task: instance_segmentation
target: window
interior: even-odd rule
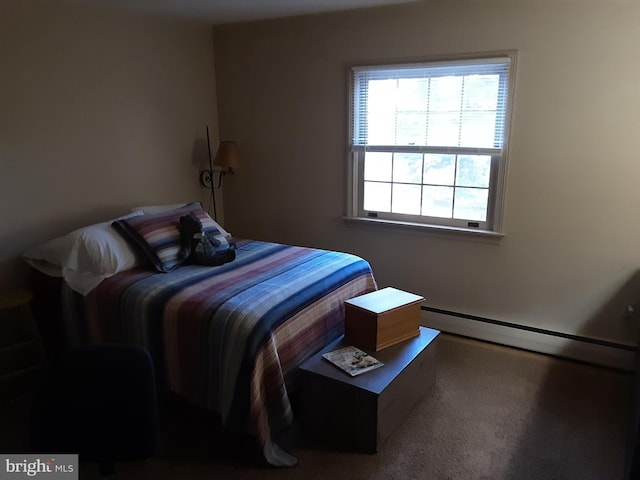
[[[469,58],[413,64],[353,67],[351,82],[351,115],[350,130],[352,162],[349,201],[349,216],[354,217],[493,232],[501,232],[504,182],[506,167],[506,143],[515,57],[512,52],[484,58]]]

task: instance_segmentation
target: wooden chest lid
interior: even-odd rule
[[[346,304],[378,314],[411,304],[424,301],[424,297],[390,287],[387,287],[382,289],[347,300],[345,303]]]

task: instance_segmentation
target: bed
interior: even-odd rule
[[[346,253],[253,240],[235,240],[235,260],[215,267],[178,262],[174,265],[172,255],[166,255],[167,241],[166,231],[186,209],[197,213],[209,227],[223,230],[197,205],[191,205],[160,212],[148,209],[131,217],[101,226],[116,242],[127,236],[112,232],[118,222],[136,226],[140,238],[125,243],[135,257],[110,270],[88,275],[86,264],[92,248],[77,243],[87,243],[87,235],[75,236],[81,239],[68,242],[76,252],[62,261],[31,251],[24,255],[30,262],[63,263],[63,309],[67,335],[75,342],[112,342],[137,344],[146,347],[154,360],[160,384],[191,403],[218,412],[225,428],[250,434],[261,448],[267,463],[278,466],[295,464],[295,460],[272,441],[275,434],[289,425],[293,419],[288,391],[296,387],[297,365],[342,334],[344,327],[344,300],[377,289],[370,265],[360,257]],[[96,258],[114,257],[112,253],[97,248]],[[157,256],[152,261],[139,239]],[[172,230],[174,254],[176,232]],[[116,250],[125,248],[120,243]]]

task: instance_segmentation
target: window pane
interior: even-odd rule
[[[420,203],[421,185],[393,184],[393,191],[392,212],[395,213],[419,215],[421,206]]]
[[[486,112],[466,111],[462,113],[462,118],[460,138],[460,146],[486,148],[490,148],[494,146],[495,142],[495,134],[496,116],[495,112]]]
[[[454,218],[458,219],[462,219],[482,221],[486,221],[487,210],[488,190],[486,189],[462,188],[456,188],[455,195],[455,199]]]
[[[459,140],[460,117],[459,113],[429,113],[428,119],[427,144],[431,146],[458,146]]]
[[[428,186],[423,186],[422,215],[428,216],[450,218],[452,217],[453,203],[453,187]]]
[[[392,172],[392,153],[382,152],[365,152],[364,178],[365,180],[388,181],[392,180],[391,174]]]
[[[426,138],[426,112],[428,104],[429,87],[429,80],[425,78],[398,79],[396,129],[395,145],[424,145]]]
[[[372,113],[368,115],[367,136],[367,143],[371,145],[393,145],[395,142],[395,115],[387,113]]]
[[[456,179],[456,186],[467,186],[488,188],[490,179],[491,156],[486,155],[458,155],[458,165]]]
[[[393,157],[393,182],[399,182],[414,183],[418,184],[422,183],[422,161],[423,155],[421,154],[395,153]]]
[[[424,183],[427,184],[450,185],[454,185],[455,165],[456,155],[426,154],[424,156]]]
[[[429,111],[446,112],[459,111],[461,107],[462,89],[463,76],[449,76],[445,77],[440,77],[432,78],[430,84],[430,102]]]
[[[395,141],[395,123],[397,80],[372,80],[368,82],[367,96],[367,140],[369,144],[380,145],[392,145]]]
[[[396,115],[396,132],[395,145],[424,145],[426,136],[426,117],[424,113],[412,112],[398,112]]]
[[[426,78],[410,78],[406,79],[398,79],[398,109],[402,111],[418,111],[422,112],[426,111],[428,103],[429,85],[429,80]]]
[[[464,77],[464,89],[463,110],[488,111],[497,111],[497,104],[499,84],[499,75],[469,75]]]
[[[368,113],[388,112],[395,112],[396,106],[397,80],[393,79],[388,80],[370,80],[368,83],[367,96],[368,94]]]
[[[389,212],[391,204],[391,183],[368,182],[364,182],[364,209],[366,210],[384,212]]]

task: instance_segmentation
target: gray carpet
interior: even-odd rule
[[[248,445],[244,440],[220,434],[213,420],[191,411],[173,407],[167,411],[161,450],[155,459],[118,466],[120,478],[177,479],[291,479],[370,480],[451,479],[620,480],[623,474],[625,437],[630,408],[632,377],[628,374],[442,334],[439,340],[437,379],[435,385],[378,453],[374,455],[340,451],[310,437],[299,427],[292,428],[282,440],[282,445],[300,460],[298,466],[290,469],[265,468],[252,456],[247,454]],[[91,468],[82,468],[80,479],[95,478]]]

